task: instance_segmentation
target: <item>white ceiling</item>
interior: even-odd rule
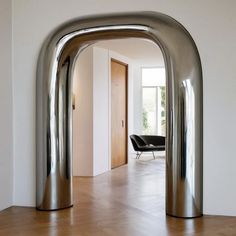
[[[133,38],[129,38],[127,39],[123,39],[109,40],[101,41],[95,44],[95,46],[96,46],[109,49],[125,56],[131,59],[135,60],[135,61],[143,66],[155,66],[160,67],[164,66],[164,61],[161,50],[160,49],[156,44],[151,41],[144,39]]]

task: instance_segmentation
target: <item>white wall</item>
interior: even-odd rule
[[[92,63],[93,52],[92,48],[88,48],[83,51],[77,60],[75,68],[75,72],[73,82],[74,82],[75,102],[75,109],[73,112],[73,176],[93,176],[93,78]]]
[[[97,175],[105,172],[110,169],[109,162],[109,98],[109,69],[108,50],[100,48],[94,47],[93,50],[93,111],[93,157],[94,163],[93,167],[94,175]]]
[[[109,79],[108,56],[108,50],[95,47],[89,47],[82,52],[77,61],[75,68],[74,85],[75,83],[76,108],[73,113],[73,172],[73,176],[95,176],[109,170],[109,130],[109,105],[108,101],[109,93]]]
[[[134,76],[135,80],[134,81],[133,98],[134,102],[133,103],[134,115],[133,124],[134,130],[134,134],[141,134],[142,132],[142,80],[141,69],[141,65],[136,63],[133,67],[134,67]]]
[[[1,34],[0,43],[0,112],[0,166],[0,210],[8,207],[12,205],[13,187],[13,121],[12,88],[12,49],[11,51],[12,43],[12,24],[11,1],[7,0],[0,0],[0,36]]]
[[[235,75],[236,33],[235,29],[236,21],[235,11],[236,7],[236,1],[231,0],[225,1],[217,0],[181,1],[171,0],[138,0],[102,1],[90,0],[86,1],[76,0],[65,1],[51,0],[32,1],[34,0],[13,0],[13,50],[14,116],[14,141],[15,165],[14,204],[21,205],[35,205],[35,72],[38,53],[43,41],[50,31],[61,23],[73,18],[90,14],[147,10],[162,12],[171,16],[183,24],[191,34],[197,44],[202,61],[204,81],[204,200],[204,214],[236,215],[236,190],[235,185],[236,173],[235,169],[236,163],[235,153],[236,113],[236,79]]]

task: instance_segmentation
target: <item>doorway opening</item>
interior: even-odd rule
[[[147,103],[147,108],[154,109],[160,113],[155,114],[157,123],[163,125],[152,133],[145,133],[148,135],[161,135],[165,136],[165,128],[163,122],[165,118],[165,89],[166,91],[164,60],[162,53],[159,47],[150,41],[137,38],[129,38],[127,39],[105,40],[94,44],[85,49],[79,56],[75,65],[75,69],[73,81],[73,92],[75,100],[75,110],[73,110],[73,170],[74,176],[96,176],[106,172],[116,167],[126,164],[136,158],[136,153],[130,140],[129,136],[134,134],[139,135],[146,134],[143,132],[144,118],[144,109],[143,102],[145,94],[143,92],[147,85],[154,85],[154,89],[159,91],[158,96],[150,93],[149,100],[155,100],[155,104]],[[153,156],[152,152],[147,152],[142,154],[140,161],[153,161]],[[165,157],[165,152],[163,151],[155,152],[155,157]],[[149,69],[153,71],[147,73],[144,78],[143,71]],[[112,76],[115,72],[116,81],[112,84]],[[112,105],[112,100],[115,98],[116,105]],[[113,160],[115,152],[117,159]],[[112,135],[112,131],[118,133]],[[149,125],[149,119],[146,124]]]
[[[165,77],[156,73],[143,78],[143,69],[164,68],[164,60],[160,48],[156,45],[149,41],[136,38],[105,40],[90,46],[83,51],[78,58],[75,67],[73,92],[75,96],[75,109],[73,113],[73,171],[74,203],[79,206],[83,204],[85,195],[87,199],[86,203],[89,208],[91,204],[96,204],[96,208],[102,207],[101,199],[115,208],[117,205],[114,201],[122,203],[119,210],[123,211],[127,208],[134,208],[152,215],[165,215],[165,151],[155,152],[155,160],[151,152],[143,153],[140,159],[136,159],[136,154],[128,136],[134,134],[141,135],[143,131],[143,87],[154,80],[155,85],[162,85],[165,91]],[[150,105],[155,106],[158,111],[161,105],[159,99],[155,95],[149,98],[154,99],[158,102]],[[120,158],[116,163],[112,163],[114,151]],[[118,128],[118,134],[112,135],[113,121],[115,125],[115,132]],[[93,131],[89,136],[88,131],[92,126]],[[104,217],[110,210],[103,210]],[[123,85],[127,83],[127,93],[126,93]],[[127,150],[121,149],[122,145],[127,146]],[[127,134],[123,129],[127,124]],[[126,94],[128,101],[123,101]],[[158,135],[157,130],[151,135]],[[111,103],[115,99],[115,106]],[[116,81],[112,81],[114,75]],[[116,150],[112,150],[114,144]],[[125,119],[127,115],[127,123]],[[147,199],[148,203],[144,203]],[[164,106],[166,105],[163,99]]]

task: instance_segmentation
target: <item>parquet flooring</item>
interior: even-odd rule
[[[169,217],[165,215],[165,177],[164,179],[165,165],[164,158],[159,158],[155,160],[135,160],[131,158],[128,165],[123,166],[106,173],[93,178],[88,178],[74,177],[74,207],[62,210],[50,212],[38,211],[34,208],[18,207],[12,207],[0,212],[0,236],[8,236],[15,235],[19,236],[38,235],[50,235],[54,236],[63,235],[90,236],[153,236],[178,235],[176,236],[191,235],[211,236],[220,235],[236,235],[236,217],[208,216],[204,216],[200,218],[183,220],[179,218]]]

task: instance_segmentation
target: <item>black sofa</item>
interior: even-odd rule
[[[145,152],[152,152],[153,154],[154,160],[155,158],[155,156],[154,152],[157,151],[164,151],[165,149],[165,138],[164,136],[150,135],[138,135],[132,134],[134,135],[130,135],[130,138],[134,149],[137,153],[136,154],[136,159],[139,159],[142,153]]]

